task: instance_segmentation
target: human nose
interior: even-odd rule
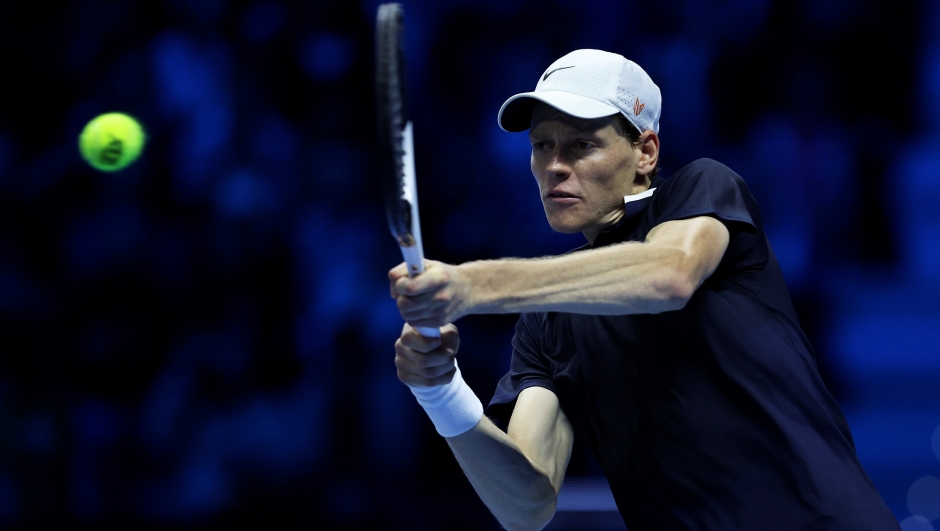
[[[546,167],[546,173],[550,176],[563,178],[570,174],[570,166],[560,147],[556,146],[549,155]]]

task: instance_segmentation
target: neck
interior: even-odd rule
[[[582,233],[589,243],[593,244],[596,238],[599,234],[607,229],[616,225],[620,222],[624,215],[624,210],[621,208],[616,211],[603,222],[589,228],[584,229]]]
[[[605,230],[616,225],[621,221],[624,216],[623,200],[621,199],[618,209],[611,213],[605,220],[598,224],[589,228],[584,229],[582,233],[589,243],[593,244],[597,236]],[[631,189],[626,195],[636,195],[647,191],[651,186],[651,182],[648,178],[644,178],[642,182],[638,183],[635,182]]]

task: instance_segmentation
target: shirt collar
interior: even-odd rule
[[[662,179],[657,176],[652,182],[648,190],[637,194],[624,196],[624,216],[614,225],[604,230],[596,237],[592,247],[596,248],[624,241],[636,229],[643,214],[648,208],[657,189],[662,183]]]

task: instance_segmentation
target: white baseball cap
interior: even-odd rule
[[[569,115],[587,119],[599,118],[620,113],[641,131],[652,130],[658,134],[661,109],[661,93],[650,77],[640,66],[618,54],[592,49],[584,49],[571,52],[551,64],[539,79],[535,91],[517,94],[508,99],[499,110],[498,123],[503,130],[510,132],[520,132],[530,128],[531,112],[536,102],[541,101]]]

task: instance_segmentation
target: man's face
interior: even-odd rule
[[[543,206],[549,223],[553,230],[563,233],[583,232],[590,242],[605,228],[614,224],[623,216],[623,196],[645,190],[648,185],[645,179],[639,185],[634,182],[641,153],[626,136],[619,133],[613,116],[590,120],[572,117],[540,102],[534,109],[529,137],[532,148],[531,168],[540,190]]]

